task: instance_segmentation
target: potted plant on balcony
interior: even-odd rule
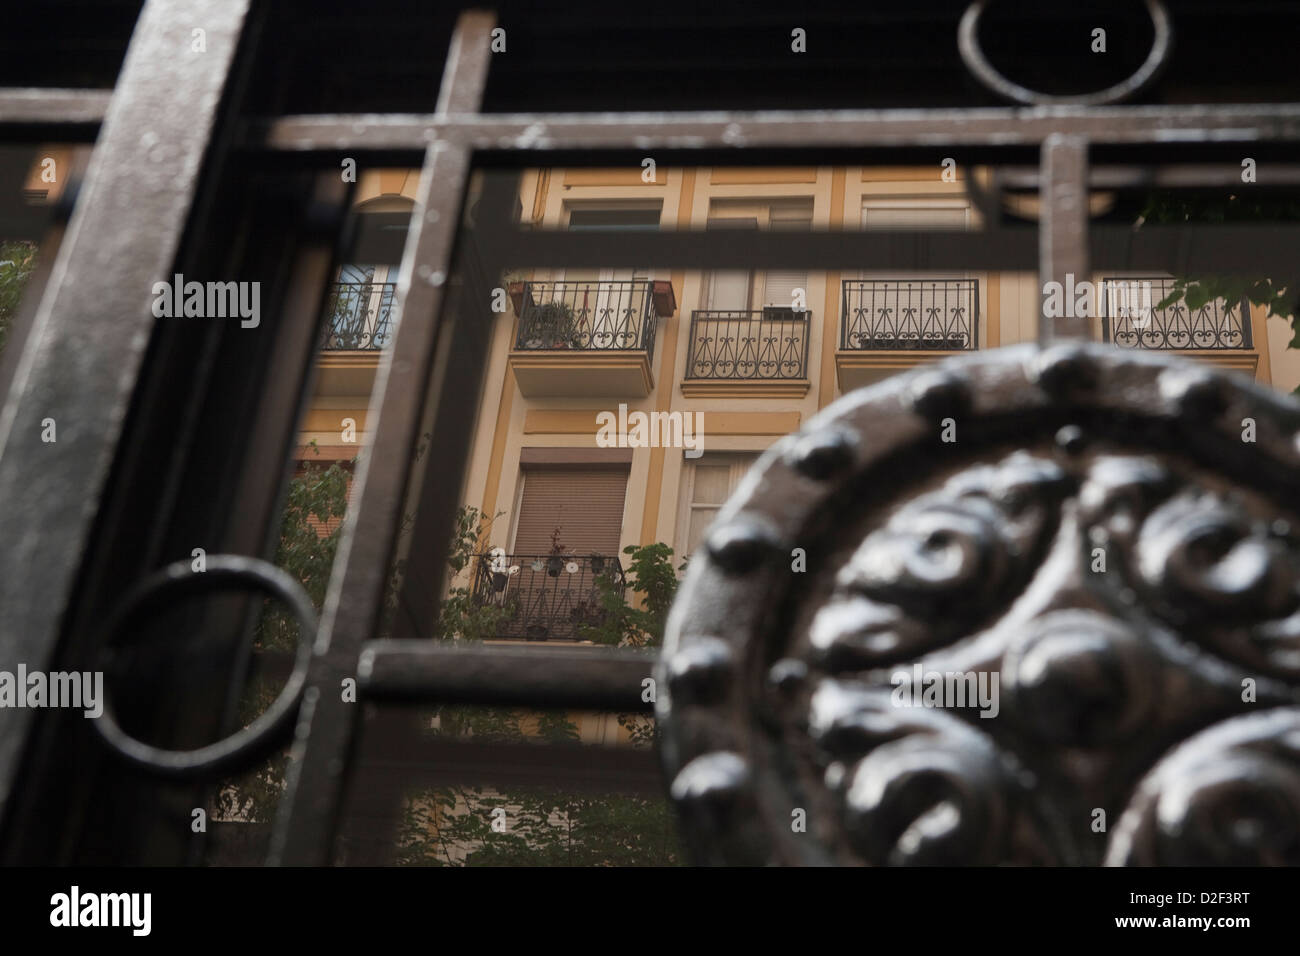
[[[562,532],[561,527],[557,526],[553,529],[551,537],[551,548],[546,564],[547,572],[550,577],[558,577],[564,568],[565,562],[563,556],[567,549],[559,540]]]
[[[526,341],[529,348],[542,349],[567,349],[574,336],[574,314],[572,308],[565,303],[556,301],[543,304],[530,310],[526,322]]]
[[[590,567],[594,575],[599,575],[604,571],[606,559],[604,555],[597,553],[592,553],[589,558]]]

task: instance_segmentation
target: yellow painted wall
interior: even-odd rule
[[[497,316],[482,396],[467,400],[466,413],[474,416],[475,437],[468,464],[462,502],[482,509],[489,516],[504,512],[491,527],[489,545],[508,547],[513,533],[523,447],[594,448],[597,414],[626,403],[630,411],[704,413],[706,451],[760,451],[840,396],[836,362],[840,323],[840,280],[857,276],[855,272],[810,273],[806,293],[810,311],[807,390],[799,395],[683,394],[681,385],[690,350],[688,330],[692,311],[701,307],[706,277],[700,270],[651,271],[651,278],[670,281],[679,307],[675,316],[660,321],[651,368],[655,386],[645,398],[524,398],[514,379],[509,356],[516,332],[513,313]],[[812,199],[814,230],[861,229],[863,199],[948,206],[964,202],[968,178],[987,181],[986,171],[957,168],[957,182],[943,182],[938,164],[933,167],[657,168],[655,183],[644,183],[640,167],[531,170],[524,174],[520,197],[524,220],[539,227],[563,229],[570,209],[661,202],[661,229],[703,229],[714,200]],[[660,540],[676,547],[685,460],[681,449],[633,448],[621,546]],[[1041,296],[1035,273],[1023,272],[967,273],[980,280],[980,348],[1035,341]],[[1300,352],[1286,347],[1292,335],[1288,321],[1255,317],[1258,378],[1288,392],[1300,384]],[[303,441],[314,438],[322,445],[338,445],[336,420],[350,414],[364,434],[366,401],[347,395],[318,399],[304,424]],[[358,178],[358,203],[405,202],[415,196],[416,176],[411,170],[368,170]],[[502,278],[558,279],[563,270],[541,270]],[[978,228],[978,218],[972,209],[969,227]]]

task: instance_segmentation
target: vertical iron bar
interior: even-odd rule
[[[245,22],[250,0],[149,0],[140,15],[75,209],[0,414],[0,522],[6,541],[0,564],[0,660],[45,670],[55,651],[65,610],[68,606],[155,318],[150,308],[153,283],[168,277],[193,200],[203,159]],[[31,722],[31,710],[15,708],[0,712],[0,818],[13,788],[15,767]],[[191,52],[191,30],[198,23],[206,32],[206,52]],[[56,440],[42,440],[52,421]]]
[[[1047,136],[1043,143],[1041,154],[1041,206],[1039,243],[1040,253],[1040,293],[1039,344],[1046,345],[1057,338],[1091,338],[1090,316],[1072,316],[1074,306],[1072,290],[1079,282],[1090,281],[1088,243],[1088,141],[1080,136],[1053,133]],[[1064,292],[1064,315],[1050,317],[1043,306],[1049,282],[1059,282]]]
[[[269,864],[321,865],[330,859],[354,727],[354,703],[341,701],[341,680],[355,676],[360,650],[377,621],[384,596],[407,479],[442,319],[444,293],[470,164],[470,151],[464,144],[434,140],[427,149],[401,267],[395,309],[399,317],[393,342],[380,361],[371,407],[374,435],[357,468],[357,505],[346,517],[291,755],[284,794],[268,860]],[[496,21],[491,14],[471,10],[461,15],[452,39],[438,101],[438,113],[477,111],[484,90],[490,56],[489,35]]]

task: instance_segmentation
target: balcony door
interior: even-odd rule
[[[923,340],[966,343],[961,348],[978,341],[978,316],[984,311],[976,298],[987,285],[953,281],[985,278],[981,274],[965,272],[893,269],[887,272],[865,269],[859,273],[859,279],[888,281],[887,286],[872,289],[870,293],[854,291],[850,305],[851,315],[844,318],[858,334],[873,342]],[[971,228],[971,206],[962,198],[891,197],[863,199],[861,221],[863,230],[962,230]]]
[[[557,284],[563,299],[573,308],[585,348],[634,348],[642,339],[642,328],[647,306],[645,289],[637,281],[651,279],[651,269],[636,268],[570,269],[563,272],[563,282]],[[627,208],[598,208],[574,207],[569,210],[568,229],[574,231],[622,232],[659,229],[661,206]]]
[[[686,559],[698,548],[706,532],[723,504],[737,488],[742,478],[758,457],[759,452],[732,452],[728,453],[706,453],[698,459],[684,463],[681,507],[678,520],[677,550]]]
[[[746,312],[768,307],[790,309],[795,300],[795,289],[803,289],[806,297],[809,273],[806,269],[777,270],[762,272],[739,270],[719,270],[709,273],[704,284],[702,308],[709,311],[735,311]],[[758,203],[723,201],[713,203],[706,226],[708,230],[750,230],[797,231],[810,229],[813,208],[811,199],[792,199]]]

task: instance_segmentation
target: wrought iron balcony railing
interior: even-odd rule
[[[1157,307],[1172,291],[1174,279],[1166,277],[1128,277],[1103,279],[1103,293],[1098,307],[1103,317],[1103,340],[1124,348],[1163,350],[1203,349],[1216,350],[1252,349],[1249,301],[1229,303],[1221,299],[1207,302],[1192,309],[1183,298],[1162,309]]]
[[[602,588],[600,582],[607,582],[620,597],[626,592],[625,571],[616,557],[594,554],[568,555],[503,554],[499,553],[477,555],[471,592],[476,603],[483,607],[497,607],[503,611],[495,631],[497,637],[532,640],[582,640],[584,626],[598,626],[606,621],[606,610],[601,598],[609,587]]]
[[[692,313],[687,378],[706,380],[794,380],[807,378],[807,345],[810,311],[797,312],[790,308],[769,307],[759,311],[696,311]]]
[[[379,350],[387,345],[393,333],[392,318],[396,284],[389,282],[337,282],[332,284],[326,304],[327,323],[322,349],[327,350]]]
[[[979,285],[976,279],[913,279],[909,280],[844,280],[840,347],[845,350],[972,350],[978,347]]]
[[[639,351],[652,353],[657,323],[653,282],[649,280],[526,282],[522,284],[522,295],[516,306],[519,312],[519,328],[516,346],[518,350]]]

